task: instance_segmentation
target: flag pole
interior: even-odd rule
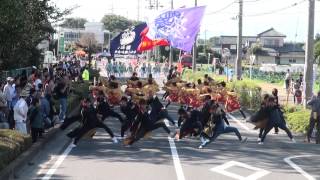
[[[194,73],[196,70],[196,59],[197,55],[196,57],[197,51],[197,37],[196,35],[195,42],[193,48],[193,54],[192,65],[192,69]],[[197,0],[195,0],[195,7],[197,7]]]
[[[173,49],[170,43],[169,57],[169,67],[171,67],[173,63]],[[173,8],[173,0],[171,0],[171,11]],[[179,57],[180,59],[180,56]]]

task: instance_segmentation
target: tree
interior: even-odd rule
[[[49,0],[2,0],[0,8],[0,61],[1,63],[0,70],[5,70],[33,65],[38,65],[40,62],[41,53],[37,46],[42,40],[49,39],[50,34],[54,33],[54,30],[50,23],[56,23],[60,21],[64,15],[69,14],[71,10],[60,10]]]
[[[320,40],[316,42],[315,45],[314,50],[315,58],[318,64],[320,64]]]
[[[66,18],[62,24],[59,26],[66,28],[85,28],[85,26],[84,26],[87,21],[85,18]]]
[[[106,30],[109,30],[111,32],[120,32],[126,29],[131,26],[136,25],[140,23],[142,23],[141,22],[130,20],[122,16],[116,15],[105,15],[102,19],[101,21],[104,25]]]
[[[98,41],[96,39],[94,34],[92,33],[85,33],[81,35],[80,40],[80,46],[84,47],[85,50],[88,54],[89,62],[89,66],[91,66],[92,54],[97,51],[98,45]]]

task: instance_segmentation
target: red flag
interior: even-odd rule
[[[139,46],[138,47],[137,51],[140,52],[152,49],[155,46],[168,46],[169,44],[169,42],[167,40],[163,39],[157,39],[153,40],[147,37],[146,34],[148,33],[149,29],[147,26],[141,33],[140,35],[141,37],[141,42]]]

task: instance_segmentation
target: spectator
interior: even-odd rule
[[[6,116],[6,105],[5,103],[7,102],[0,101],[0,129],[9,129],[9,124],[8,120]]]
[[[14,90],[13,83],[14,79],[12,77],[8,77],[7,79],[7,83],[4,87],[4,90],[3,91],[5,99],[6,99],[8,108],[10,108],[12,100],[14,96],[15,88]]]
[[[82,74],[82,79],[85,81],[89,81],[89,72],[87,67],[86,66]]]
[[[36,91],[39,92],[40,90],[40,84],[42,84],[42,81],[41,81],[39,73],[36,73],[34,77],[35,77],[34,86]]]
[[[294,84],[293,87],[294,93],[293,91],[294,95],[294,104],[301,104],[301,99],[302,93],[300,89],[301,85],[300,81],[301,80],[297,79]]]
[[[312,107],[312,112],[311,114],[309,126],[307,134],[307,142],[310,143],[310,139],[314,128],[317,123],[318,136],[317,134],[317,143],[320,143],[320,124],[320,90],[315,98],[314,96],[309,102],[308,100],[307,104]]]
[[[57,98],[58,96],[60,106],[59,117],[60,122],[63,123],[64,121],[67,109],[67,97],[68,91],[69,89],[67,84],[61,79],[59,81],[58,79],[58,83],[56,87]]]
[[[7,103],[5,95],[3,91],[4,85],[1,81],[0,84],[0,105],[4,106],[2,105],[7,106]]]
[[[43,121],[44,119],[45,128],[49,128],[53,125],[51,120],[50,117],[50,112],[51,108],[50,107],[50,103],[45,96],[43,92],[42,95],[40,97],[40,109],[42,117]]]
[[[290,82],[292,78],[291,75],[290,70],[288,69],[286,74],[285,77],[285,87],[287,91],[287,93],[289,93],[290,87]]]
[[[18,98],[18,100],[13,109],[14,111],[15,130],[16,129],[18,131],[23,134],[27,134],[26,122],[27,118],[28,108],[25,98],[29,95],[24,92],[21,92],[21,88],[20,87],[16,89],[16,93]]]
[[[38,137],[42,137],[43,127],[43,118],[41,112],[39,103],[39,99],[37,98],[35,98],[32,103],[30,109],[29,114],[28,112],[30,121],[31,129],[32,142],[34,143],[36,142]]]

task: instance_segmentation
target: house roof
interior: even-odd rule
[[[275,48],[275,50],[276,50],[280,53],[286,53],[295,52],[299,52],[303,53],[306,51],[303,49],[303,45],[294,43],[285,43],[283,47]]]
[[[273,28],[271,28],[257,35],[259,37],[285,37],[287,36],[277,31]]]

